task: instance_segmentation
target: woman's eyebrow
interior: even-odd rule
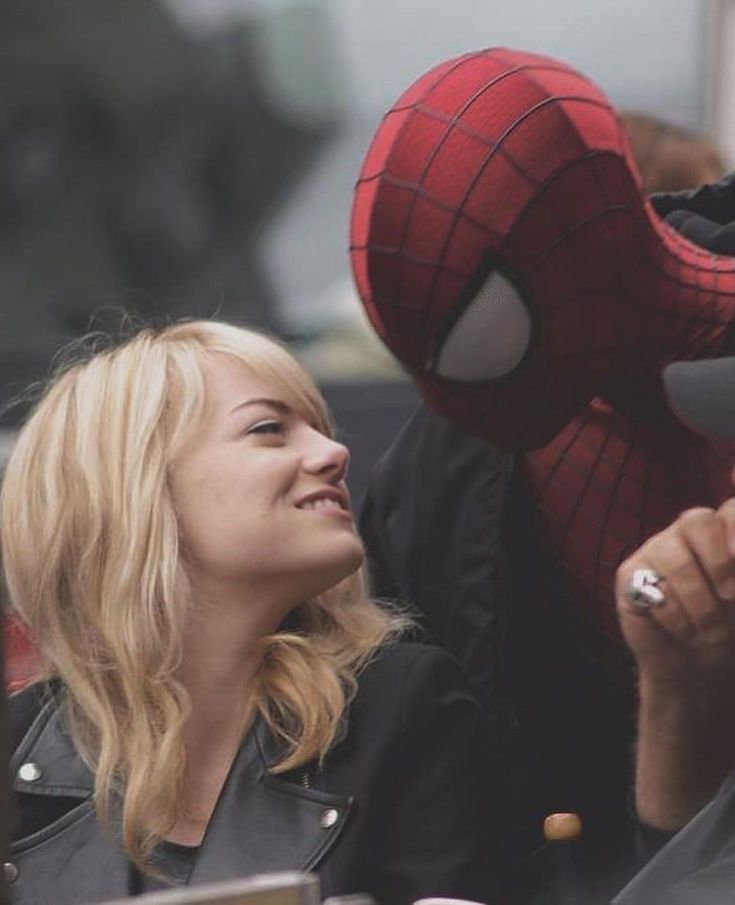
[[[270,407],[283,414],[288,415],[292,413],[291,407],[281,400],[268,398],[252,398],[237,404],[230,411],[230,415],[244,408],[258,405]]]

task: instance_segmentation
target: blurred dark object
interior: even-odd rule
[[[616,852],[605,852],[590,843],[585,837],[579,815],[572,813],[556,813],[548,815],[543,825],[545,844],[535,851],[523,866],[518,885],[520,900],[526,905],[608,905],[612,896],[627,882],[640,866],[634,854],[633,831]]]
[[[195,39],[185,31],[161,2],[137,0],[0,0],[0,317],[0,406],[31,380],[43,375],[57,346],[88,329],[91,315],[100,307],[121,307],[147,320],[216,314],[275,330],[271,290],[255,255],[256,234],[289,183],[299,175],[334,125],[292,115],[286,104],[278,104],[259,50],[263,22],[256,17],[229,31]]]
[[[656,192],[672,192],[695,187],[719,179],[725,172],[726,166],[716,146],[707,138],[647,114],[632,112],[622,112],[619,118],[628,135],[642,181],[642,189],[645,194]]]
[[[10,824],[12,818],[10,798],[9,779],[9,738],[4,685],[0,690],[0,862],[3,866],[0,876],[0,905],[9,905],[9,901],[6,880],[7,847],[11,837]],[[4,651],[2,625],[0,623],[0,675],[4,675]]]
[[[526,867],[526,879],[530,887],[527,893],[527,905],[589,905],[591,891],[582,839],[582,825],[578,815],[570,813],[557,813],[548,815],[543,823],[545,845],[534,853]]]

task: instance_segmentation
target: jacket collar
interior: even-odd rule
[[[75,748],[63,718],[63,710],[54,694],[50,692],[38,715],[12,756],[10,765],[14,791],[30,794],[86,798],[92,795],[94,790],[94,777]]]
[[[10,763],[13,791],[24,793],[88,798],[94,791],[94,776],[76,749],[65,721],[57,689],[49,685],[44,702],[36,718],[13,754]],[[270,771],[284,756],[284,744],[270,731],[262,718],[258,717],[252,730],[244,741],[233,765],[233,770],[239,761],[255,762],[259,782],[270,776]],[[340,720],[332,747],[339,745],[347,735],[349,723],[349,707]]]

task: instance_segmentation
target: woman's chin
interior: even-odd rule
[[[361,543],[356,537],[351,549],[347,547],[337,559],[337,556],[321,576],[323,585],[317,593],[324,593],[344,581],[357,572],[364,562],[364,551]]]

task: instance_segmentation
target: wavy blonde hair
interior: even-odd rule
[[[331,437],[331,419],[316,386],[286,349],[263,334],[219,322],[193,321],[141,332],[122,344],[61,367],[24,425],[7,466],[0,502],[0,540],[7,584],[13,606],[30,629],[42,656],[44,678],[58,677],[76,745],[95,775],[95,801],[101,820],[108,819],[111,794],[121,796],[123,841],[130,859],[149,873],[152,850],[174,825],[186,760],[182,731],[190,708],[186,691],[176,679],[192,597],[167,478],[170,463],[190,435],[205,406],[204,368],[209,355],[225,354],[278,386],[295,409]],[[286,771],[322,757],[333,742],[339,721],[356,687],[356,676],[373,653],[404,629],[405,618],[367,600],[360,571],[318,597],[301,604],[288,619],[288,628],[264,638],[253,705],[285,744],[285,754],[275,771]]]

